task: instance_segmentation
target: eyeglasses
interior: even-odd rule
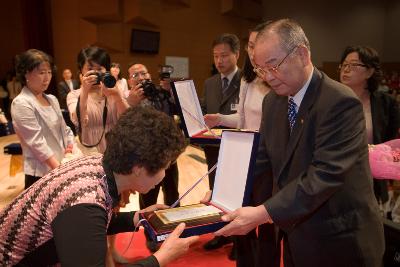
[[[338,66],[339,71],[340,71],[344,70],[348,68],[350,71],[354,71],[360,68],[361,67],[367,67],[367,65],[360,63],[342,63],[344,64],[339,64],[339,68]]]
[[[141,72],[137,72],[132,74],[131,77],[131,78],[136,79],[137,79],[141,76],[144,77],[149,73],[144,71],[143,71]]]
[[[253,70],[257,75],[258,77],[262,78],[269,72],[272,74],[277,74],[280,67],[285,61],[298,47],[299,46],[295,46],[295,47],[291,49],[287,55],[276,65],[273,67],[267,68],[265,69],[257,66],[253,68]]]

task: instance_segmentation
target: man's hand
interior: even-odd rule
[[[197,236],[193,236],[185,238],[179,238],[179,237],[185,228],[185,223],[180,223],[164,242],[158,251],[153,254],[157,259],[161,267],[164,266],[182,255],[187,252],[190,246],[191,245],[196,242],[200,238]]]
[[[160,80],[160,84],[159,84],[162,89],[171,93],[170,79],[162,79],[164,80]]]
[[[204,119],[206,124],[209,128],[216,127],[214,126],[220,125],[221,119],[220,114],[218,113],[214,114],[208,114],[204,115]]]
[[[219,236],[244,235],[261,224],[268,223],[272,223],[271,219],[268,213],[263,205],[255,207],[244,207],[237,209],[234,211],[226,214],[222,216],[222,220],[230,223],[221,229],[214,233],[215,235]]]
[[[139,83],[133,88],[129,91],[129,94],[126,100],[130,106],[137,106],[144,98],[145,100],[144,90],[143,92],[142,84]]]

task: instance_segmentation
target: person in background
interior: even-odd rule
[[[17,74],[13,71],[8,74],[7,85],[7,89],[9,94],[9,98],[11,102],[12,102],[15,97],[21,92],[23,84],[22,86],[21,82],[17,79]]]
[[[107,88],[102,81],[98,80],[98,74],[103,73],[110,70],[110,58],[108,53],[102,48],[91,46],[81,50],[78,55],[78,68],[82,76],[81,88],[70,92],[67,97],[67,103],[71,118],[71,120],[79,130],[78,135],[83,146],[89,148],[94,148],[100,153],[104,153],[106,146],[106,142],[104,138],[105,133],[109,131],[116,124],[118,117],[129,107],[119,88]]]
[[[58,101],[55,96],[44,93],[47,89],[51,81],[54,69],[53,61],[51,57],[42,51],[34,49],[30,49],[21,54],[16,56],[16,72],[19,80],[23,86],[21,93],[13,100],[11,107],[11,113],[14,129],[20,140],[23,152],[24,162],[25,184],[25,189],[30,186],[51,170],[59,166],[66,153],[72,152],[74,145],[74,137],[72,131],[65,123],[63,119]]]
[[[363,109],[361,102],[350,88],[331,79],[312,65],[310,44],[301,26],[292,19],[280,19],[268,23],[257,35],[254,51],[255,73],[270,85],[271,91],[263,100],[263,113],[260,130],[260,140],[255,173],[269,172],[263,178],[272,185],[270,189],[272,196],[260,205],[240,208],[223,216],[222,220],[230,223],[216,232],[217,236],[244,235],[260,224],[273,223],[280,229],[279,234],[283,240],[283,254],[284,266],[308,267],[313,266],[382,266],[383,255],[385,246],[382,221],[378,213],[378,206],[374,196],[369,165],[367,137]]]
[[[78,158],[70,161],[49,173],[34,185],[24,192],[0,212],[0,266],[52,266],[58,263],[62,266],[105,266],[107,247],[106,235],[135,230],[140,226],[139,213],[164,208],[166,205],[154,205],[138,212],[114,212],[112,208],[118,206],[120,192],[132,190],[142,193],[146,193],[163,179],[166,167],[184,151],[186,145],[183,135],[170,117],[153,109],[137,107],[129,109],[106,135],[107,145],[104,156],[100,154]],[[128,266],[145,266],[150,267],[165,266],[188,250],[190,245],[198,240],[197,236],[178,238],[186,226],[180,223],[164,243],[159,250],[152,255]],[[148,128],[152,129],[152,134],[148,134]]]
[[[118,90],[122,91],[123,97],[127,98],[129,94],[129,90],[128,86],[127,81],[126,79],[122,77],[121,73],[120,64],[118,63],[111,63],[110,73],[116,80],[116,86],[120,89]]]
[[[219,73],[214,75],[206,80],[204,84],[204,94],[201,103],[203,114],[215,114],[217,113],[226,115],[236,113],[238,108],[240,87],[241,71],[237,66],[237,62],[240,54],[240,42],[237,36],[233,34],[225,33],[216,37],[212,44],[212,49],[214,64]],[[217,162],[219,149],[219,145],[204,145],[203,147],[209,171]],[[216,237],[206,243],[203,247],[207,250],[214,250],[232,242],[231,238]],[[215,172],[209,173],[209,185],[211,190],[213,189],[215,177]],[[235,256],[231,253],[232,257]]]
[[[147,95],[144,91],[143,84],[146,81],[151,81],[151,76],[144,64],[132,64],[128,69],[128,73],[129,77],[128,81],[131,88],[127,101],[133,105],[140,105],[152,109],[154,108],[165,113],[171,118],[173,118],[174,108],[174,104],[171,100],[171,95],[168,87],[159,87],[154,85],[154,94]],[[163,191],[164,203],[169,206],[173,204],[179,197],[178,185],[179,179],[178,167],[176,161],[173,161],[169,167],[165,170],[165,177],[161,183],[155,186],[156,187],[145,194],[139,194],[139,204],[141,209],[143,209],[157,203],[158,195],[161,187]],[[146,245],[151,252],[157,251],[158,246],[157,242],[153,241],[146,233]]]
[[[57,89],[58,89],[58,94],[60,106],[63,109],[67,109],[67,104],[66,102],[67,96],[69,92],[79,88],[79,83],[76,79],[72,79],[72,74],[70,69],[64,69],[63,72],[63,80],[59,82]]]
[[[382,73],[381,69],[379,56],[376,50],[367,46],[356,45],[346,47],[342,55],[339,66],[340,74],[340,82],[350,87],[355,93],[362,103],[364,114],[366,121],[367,136],[369,144],[379,144],[396,138],[399,134],[400,122],[400,112],[399,105],[394,98],[387,94],[377,90],[382,77]],[[380,209],[384,216],[386,217],[388,211],[384,209],[384,204],[389,201],[388,194],[388,186],[386,180],[378,179],[374,179],[374,192],[380,206]]]

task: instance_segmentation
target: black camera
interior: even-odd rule
[[[159,74],[160,80],[170,79],[170,77],[174,70],[173,66],[169,65],[160,65],[159,68]]]
[[[116,83],[116,79],[112,76],[110,72],[96,72],[95,74],[97,77],[96,83],[94,84],[100,84],[100,80],[107,88],[112,88],[114,87]]]
[[[144,94],[147,98],[152,99],[156,98],[158,96],[159,92],[159,91],[152,81],[148,79],[146,79],[141,82]]]

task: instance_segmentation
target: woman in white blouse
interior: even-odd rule
[[[51,80],[54,67],[51,57],[42,51],[34,49],[30,49],[16,57],[16,67],[17,77],[23,86],[21,93],[13,100],[11,108],[11,114],[14,127],[22,145],[24,160],[25,184],[25,188],[27,188],[36,181],[52,169],[56,168],[60,164],[66,153],[72,152],[74,141],[74,137],[70,128],[65,124],[57,98],[52,95],[48,95],[44,93],[47,89]]]

